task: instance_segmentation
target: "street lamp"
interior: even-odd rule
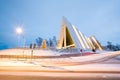
[[[20,39],[20,35],[24,34],[23,33],[23,29],[21,27],[17,27],[16,30],[16,32],[18,36],[18,46],[19,48]],[[25,39],[23,35],[24,42],[24,46],[25,48]],[[23,50],[23,59],[24,57],[24,49]]]
[[[19,45],[19,40],[20,36],[23,32],[23,29],[21,27],[17,27],[16,30],[16,32],[18,36],[18,47]]]
[[[24,32],[23,31],[21,27],[17,27],[16,29],[16,33],[19,35],[20,35]]]

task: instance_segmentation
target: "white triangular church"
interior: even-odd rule
[[[82,50],[94,50],[92,49],[96,50],[97,49],[102,50],[103,49],[99,42],[98,41],[94,36],[88,37],[90,38],[87,37],[82,33],[73,25],[64,17],[63,16],[62,23],[60,33],[58,40],[57,47],[57,49],[62,49],[71,48],[75,48],[79,50],[81,49]]]

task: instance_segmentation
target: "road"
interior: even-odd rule
[[[19,66],[1,66],[0,69],[0,80],[68,80],[66,79],[71,80],[120,80],[120,75],[119,77],[120,73],[120,64],[115,63],[113,64],[109,63],[109,61],[107,62],[106,60],[107,64],[103,62],[99,63],[79,65],[69,66],[47,66],[47,64],[45,65],[37,66],[39,65]]]
[[[89,73],[91,72],[87,73],[75,73],[71,72],[73,73],[69,72],[61,72],[63,73],[59,72],[19,72],[15,71],[17,72],[4,72],[0,73],[0,80],[119,80],[120,78],[119,74],[115,73],[111,74],[107,73]]]
[[[16,60],[11,60],[13,59],[7,60],[1,59],[0,64],[0,80],[68,80],[66,79],[71,80],[120,80],[120,57],[118,52],[118,55],[115,51],[116,54],[109,55],[107,54],[102,54],[101,56],[97,55],[85,57],[72,57],[68,58],[54,59],[46,59],[32,60],[32,63],[31,60],[20,60],[22,59]],[[80,64],[83,63],[85,64]],[[85,63],[86,62],[88,63]]]

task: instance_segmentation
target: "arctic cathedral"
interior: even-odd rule
[[[90,51],[97,50],[103,50],[102,46],[101,45],[97,39],[96,40],[95,36],[88,37],[86,36],[81,32],[73,25],[64,17],[63,16],[61,28],[57,44],[57,49],[70,49],[68,48],[73,49],[71,48],[78,50],[78,51],[82,50],[86,51],[87,50],[92,50]]]

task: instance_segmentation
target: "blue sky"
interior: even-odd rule
[[[17,26],[22,26],[23,30],[24,28],[24,33],[21,37],[21,42],[23,38],[22,36],[24,36],[26,39],[27,44],[28,44],[35,41],[35,39],[39,36],[45,39],[47,39],[50,37],[54,36],[58,37],[59,31],[60,33],[60,28],[62,17],[63,15],[83,33],[88,36],[95,35],[95,36],[99,41],[102,45],[105,45],[107,41],[110,41],[114,43],[115,44],[120,44],[120,35],[119,37],[120,31],[120,0],[0,0],[0,47],[13,47],[17,46],[17,42],[18,40],[17,35],[15,32],[16,25]]]

